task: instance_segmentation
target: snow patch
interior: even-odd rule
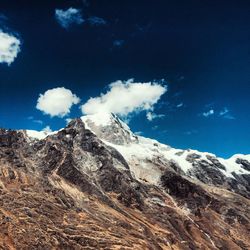
[[[249,161],[250,163],[250,155],[236,154],[230,158],[226,159],[220,158],[217,159],[225,166],[226,170],[227,171],[223,171],[226,176],[229,177],[233,178],[235,177],[231,174],[234,172],[237,174],[250,174],[250,171],[248,171],[241,167],[241,164],[236,163],[237,158],[243,159]]]
[[[40,140],[44,139],[48,136],[54,134],[55,134],[59,131],[50,132],[42,131],[30,130],[26,130],[26,132],[27,136],[33,139],[37,139]]]
[[[112,114],[110,113],[105,113],[101,112],[103,113],[99,113],[91,115],[82,116],[81,119],[85,124],[88,124],[88,121],[92,122],[96,125],[94,126],[107,126],[111,125],[112,121]]]

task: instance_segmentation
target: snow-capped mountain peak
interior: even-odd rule
[[[109,113],[100,113],[98,114],[82,116],[81,119],[74,120],[68,125],[80,130],[84,128],[91,131],[94,134],[106,145],[116,150],[121,154],[128,164],[132,173],[138,181],[145,182],[157,185],[160,183],[161,177],[165,170],[169,169],[193,179],[209,184],[225,186],[231,189],[237,190],[244,193],[249,185],[250,167],[250,155],[237,154],[228,159],[224,159],[207,152],[200,152],[196,150],[188,149],[176,149],[152,139],[147,138],[135,135],[130,129],[127,124],[120,120],[116,115]],[[35,140],[41,140],[47,137],[58,133],[58,131],[51,132],[27,130],[26,134],[30,141]],[[79,126],[80,122],[85,126]]]
[[[100,138],[109,142],[119,145],[129,144],[133,142],[137,141],[137,136],[133,134],[128,126],[114,114],[110,113],[97,113],[97,114],[82,116],[81,119],[84,123],[86,128],[88,128]]]
[[[133,134],[129,127],[114,114],[101,114],[84,116],[81,118],[87,128],[97,135],[105,144],[114,148],[124,157],[129,164],[132,172],[138,180],[155,184],[159,183],[162,174],[165,170],[166,166],[170,166],[176,171],[190,177],[206,183],[218,183],[222,185],[229,180],[230,183],[237,179],[238,180],[250,175],[250,155],[235,155],[228,159],[220,158],[213,154],[206,152],[201,152],[191,149],[176,149],[152,139],[147,138]]]

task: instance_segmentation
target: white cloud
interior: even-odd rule
[[[38,99],[37,102],[36,108],[41,111],[42,111],[46,114],[48,114],[52,117],[54,116],[63,117],[70,113],[70,108],[71,110],[72,105],[80,103],[80,99],[74,94],[70,90],[63,87],[57,87],[59,88],[55,88],[47,90],[44,94],[40,94]]]
[[[223,118],[232,120],[236,118],[232,115],[227,107],[223,107],[225,108],[221,111],[220,110],[219,116],[223,117]]]
[[[42,125],[43,123],[43,121],[38,119],[37,120],[33,120],[34,123],[37,123]]]
[[[226,107],[221,111],[220,111],[219,115],[222,116],[223,116],[229,113],[228,107],[227,109]]]
[[[1,30],[0,31],[0,63],[5,63],[9,65],[14,61],[20,51],[20,45],[21,43],[19,39],[11,34],[6,33]]]
[[[134,134],[139,136],[143,135],[143,132],[141,131],[137,131],[135,132],[134,133]]]
[[[205,117],[208,117],[212,115],[214,115],[214,110],[212,109],[208,110],[210,111],[204,112],[201,114]]]
[[[40,124],[42,125],[43,123],[43,121],[38,119],[36,119],[32,116],[30,116],[26,119],[30,120],[35,123]]]
[[[234,120],[236,118],[234,116],[230,114],[227,114],[223,116],[223,118],[231,120]]]
[[[179,108],[183,106],[185,104],[182,103],[180,103],[175,106],[178,108]]]
[[[74,8],[70,7],[70,8],[66,10],[58,9],[55,10],[55,15],[56,19],[61,26],[66,29],[73,24],[81,24],[85,21],[84,20],[82,17],[81,10]]]
[[[147,112],[146,116],[149,121],[151,121],[157,118],[162,118],[166,115],[162,114],[157,114],[153,112]]]
[[[167,91],[167,87],[155,82],[147,82],[143,83],[139,82],[135,82],[131,78],[130,80],[124,81],[118,80],[108,85],[109,89],[106,93],[94,98],[91,98],[83,105],[81,107],[83,114],[91,114],[103,112],[110,113],[114,113],[120,115],[124,117],[134,112],[147,111],[153,111],[154,106],[158,101],[163,94]]]

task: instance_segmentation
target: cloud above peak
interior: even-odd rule
[[[81,10],[79,9],[73,8],[71,7],[66,10],[58,9],[55,10],[55,17],[57,21],[62,27],[66,29],[70,27],[71,25],[76,24],[78,25],[83,23],[84,21],[83,17],[82,16]]]
[[[167,90],[167,86],[162,85],[161,83],[153,82],[136,82],[132,79],[128,79],[130,80],[124,81],[118,80],[108,85],[108,91],[105,93],[97,97],[91,98],[84,104],[81,106],[82,114],[93,114],[103,112],[108,113],[112,113],[117,114],[124,117],[134,112],[147,111],[153,111],[154,105],[158,102],[160,98]]]
[[[8,64],[9,67],[10,65],[10,64],[14,62],[15,59],[20,51],[20,45],[21,43],[19,39],[13,35],[8,33],[3,32],[0,28],[0,63],[4,63]]]
[[[55,116],[59,117],[63,117],[69,114],[71,108],[74,104],[78,104],[80,102],[80,98],[79,98],[74,94],[70,90],[63,87],[57,87],[59,88],[55,88],[47,90],[44,94],[40,94],[38,99],[37,102],[36,108],[46,114],[50,115],[51,117],[55,117]]]

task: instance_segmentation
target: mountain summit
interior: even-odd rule
[[[66,128],[50,133],[25,130],[17,131],[0,129],[0,189],[1,199],[0,214],[1,218],[0,231],[0,248],[5,249],[203,249],[249,249],[250,205],[250,155],[236,155],[228,159],[219,158],[212,154],[191,150],[175,149],[154,140],[135,135],[126,124],[113,114],[95,114],[72,120]]]

